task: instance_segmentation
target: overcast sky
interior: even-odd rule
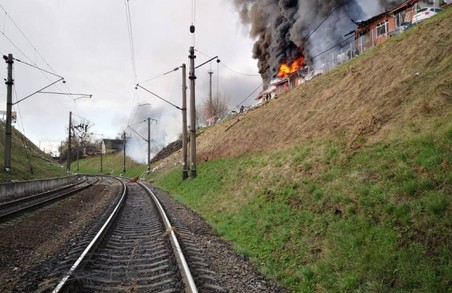
[[[59,83],[45,90],[56,92],[92,94],[92,99],[75,96],[38,93],[12,107],[18,114],[18,120],[15,126],[36,144],[46,151],[56,152],[58,144],[67,138],[69,112],[73,111],[75,124],[86,118],[93,126],[90,130],[99,138],[115,138],[130,125],[146,137],[146,123],[135,123],[151,117],[159,121],[152,125],[153,144],[162,146],[175,140],[181,132],[181,115],[180,111],[140,89],[134,89],[137,81],[143,86],[177,105],[181,105],[181,70],[160,76],[185,62],[189,66],[189,47],[194,45],[196,50],[196,66],[216,55],[222,61],[218,64],[213,61],[196,70],[196,99],[198,105],[208,98],[209,84],[209,70],[213,71],[213,91],[229,98],[231,110],[261,85],[262,81],[258,73],[256,60],[252,58],[253,41],[249,36],[249,28],[240,22],[240,18],[230,0],[185,0],[171,1],[125,0],[0,0],[0,54],[6,55],[11,53],[18,59],[64,77],[67,84]],[[17,101],[57,80],[56,76],[44,72],[15,60],[13,102]],[[130,149],[132,153],[140,154],[134,158],[144,161],[146,156],[146,143],[136,135],[131,133],[139,147]],[[360,4],[369,15],[376,13],[378,7],[373,0],[358,0]],[[6,109],[6,85],[0,87],[0,111]],[[133,46],[131,50],[128,26],[127,6],[130,10]],[[244,106],[255,104],[257,92],[244,102]],[[4,62],[0,74],[6,79],[7,66]],[[188,29],[193,22],[196,28],[196,35],[191,34]],[[134,56],[136,72],[133,65],[132,56]]]
[[[18,121],[15,126],[35,143],[48,151],[56,151],[58,143],[67,137],[69,111],[94,123],[92,131],[106,138],[114,138],[129,125],[151,116],[159,121],[151,127],[156,143],[165,144],[175,140],[180,133],[181,112],[142,90],[135,90],[135,77],[130,46],[125,0],[76,0],[2,0],[0,12],[0,52],[4,55],[11,53],[18,59],[65,77],[66,84],[59,83],[45,91],[93,94],[92,99],[83,98],[75,100],[78,96],[36,94],[14,106],[13,110],[18,112]],[[255,62],[251,55],[252,42],[229,0],[197,0],[195,12],[191,1],[165,1],[129,0],[137,81],[141,82],[160,75],[184,63],[189,64],[188,56],[189,46],[195,45],[197,65],[215,56],[219,56],[221,63],[213,62],[197,69],[196,91],[197,105],[208,97],[209,70],[213,71],[213,93],[218,92],[230,98],[231,109],[262,83]],[[14,62],[14,101],[18,100],[58,79],[20,62]],[[181,70],[143,83],[143,86],[176,104],[181,105]],[[6,110],[6,86],[0,86],[0,110]],[[145,123],[133,126],[145,135]],[[188,30],[193,21],[196,27],[195,37]],[[255,103],[253,96],[244,103],[248,105]],[[0,72],[6,78],[6,62]]]

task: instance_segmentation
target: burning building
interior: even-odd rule
[[[402,2],[404,0],[333,0],[327,1],[319,0],[234,0],[234,4],[240,13],[242,22],[250,26],[250,36],[256,40],[253,47],[253,56],[256,60],[266,90],[270,85],[271,81],[276,78],[289,79],[297,71],[308,65],[322,62],[322,53],[344,40],[344,35],[355,28],[354,20],[364,19],[369,14],[375,13],[375,11],[369,12],[370,7],[382,11]]]

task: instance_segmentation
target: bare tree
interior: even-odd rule
[[[229,98],[219,93],[216,97],[212,97],[212,99],[208,99],[201,104],[200,109],[200,116],[202,123],[207,124],[211,124],[220,119],[225,117],[228,111],[229,107]]]

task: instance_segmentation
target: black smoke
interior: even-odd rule
[[[377,1],[381,12],[394,6],[404,0],[279,0],[234,0],[234,5],[238,9],[242,22],[250,26],[250,36],[256,40],[253,47],[253,58],[257,59],[259,71],[264,82],[269,82],[276,74],[281,62],[289,63],[303,55],[307,64],[314,63],[313,57],[317,57],[319,53],[344,40],[344,35],[353,30],[356,26],[352,20],[363,20],[366,16],[366,2],[373,1],[373,7]]]

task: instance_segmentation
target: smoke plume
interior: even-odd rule
[[[368,3],[369,0],[234,0],[234,5],[238,9],[242,22],[250,27],[250,36],[256,40],[253,47],[253,58],[257,59],[259,71],[265,83],[270,81],[276,74],[280,64],[289,63],[303,55],[307,64],[314,62],[313,57],[344,40],[344,35],[353,30],[356,26],[352,20],[362,20],[370,14],[367,8],[377,3],[378,11],[372,13],[377,13],[394,6],[404,0],[370,0],[374,3]]]

